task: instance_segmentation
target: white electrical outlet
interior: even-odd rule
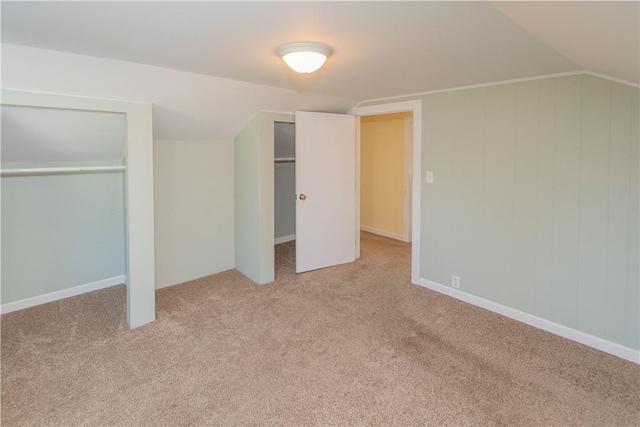
[[[431,184],[433,183],[434,175],[432,171],[426,171],[426,182],[427,184]]]
[[[451,286],[456,289],[460,289],[460,277],[458,276],[452,275]]]

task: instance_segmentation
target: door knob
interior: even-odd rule
[[[300,194],[299,198],[301,199],[299,200],[306,200],[306,195],[304,194]]]

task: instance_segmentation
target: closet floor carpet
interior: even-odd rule
[[[410,284],[410,245],[363,232],[362,257],[356,263],[295,275],[292,243],[278,245],[276,283],[258,287],[234,270],[157,291],[157,321],[129,331],[125,322],[125,287],[118,286],[2,316],[2,425],[281,425],[638,425],[640,421],[640,370],[639,366],[420,287]]]

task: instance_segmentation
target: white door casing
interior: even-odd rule
[[[421,166],[422,158],[422,100],[411,100],[353,108],[349,113],[358,116],[376,115],[409,111],[413,111],[413,124],[412,129],[413,147],[411,156],[413,165],[412,170],[412,177],[411,192],[412,196],[411,207],[411,216],[412,268],[411,282],[417,285],[421,284],[420,272],[421,252],[421,186],[422,170]],[[356,192],[359,193],[360,189],[359,177],[358,176]]]
[[[305,112],[295,112],[296,132],[295,150],[296,156],[296,269],[298,273],[355,261],[356,247],[354,236],[356,232],[356,136],[355,117],[351,115]]]

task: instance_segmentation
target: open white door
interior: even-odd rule
[[[296,112],[295,117],[296,134],[295,143],[296,169],[296,269],[297,273],[355,261],[356,251],[355,243],[356,207],[356,138],[355,117],[351,115],[303,112]]]

